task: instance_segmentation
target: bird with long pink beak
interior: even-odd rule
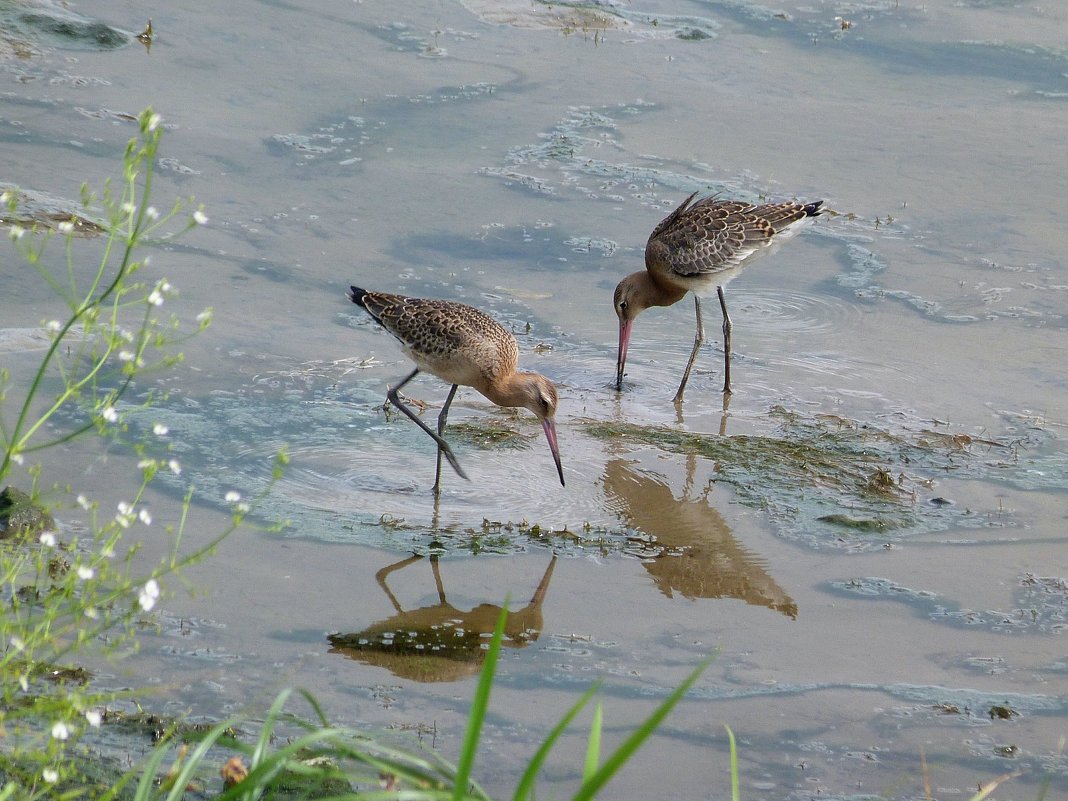
[[[796,202],[756,205],[741,201],[719,200],[709,197],[693,202],[696,191],[658,225],[649,237],[645,252],[646,269],[629,275],[617,285],[614,295],[614,306],[619,322],[616,386],[621,391],[633,322],[643,310],[653,306],[669,306],[681,301],[688,291],[694,291],[697,324],[694,345],[674,402],[681,403],[687,382],[704,336],[700,295],[716,289],[723,316],[724,353],[724,393],[731,394],[730,368],[732,323],[726,308],[723,287],[759,254],[766,254],[795,234],[812,218],[820,214],[823,200],[805,204]]]
[[[454,301],[417,298],[365,290],[352,286],[348,298],[363,309],[399,341],[406,355],[416,363],[416,369],[386,393],[389,401],[430,435],[438,445],[436,473],[433,494],[439,495],[442,454],[460,477],[467,478],[448,443],[442,438],[450,406],[459,386],[471,386],[500,407],[527,407],[541,421],[562,486],[564,481],[554,420],[558,399],[555,387],[549,379],[537,373],[517,372],[519,350],[514,336],[495,320],[480,310]],[[429,372],[452,385],[438,418],[436,434],[399,398],[399,390],[421,371]]]

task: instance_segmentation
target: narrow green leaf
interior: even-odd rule
[[[518,784],[514,797],[515,801],[523,801],[534,798],[534,787],[538,773],[552,748],[572,721],[585,706],[600,687],[600,682],[596,682],[582,696],[554,728],[532,758]]]
[[[574,797],[574,801],[587,801],[595,796],[642,744],[656,729],[671,710],[682,698],[696,680],[711,662],[714,656],[710,656],[701,662],[693,672],[608,758],[597,772],[588,781],[584,781]]]
[[[736,741],[732,731],[728,725],[724,724],[729,739],[730,757],[730,766],[732,797],[732,801],[740,801],[738,769]]]
[[[500,652],[504,628],[508,613],[508,604],[507,599],[497,622],[474,696],[456,772],[453,796],[455,801],[460,801],[468,796],[471,772],[478,749],[481,730],[487,710],[494,677],[497,660]]]
[[[589,737],[583,773],[583,783],[589,781],[596,772],[599,764],[603,717],[602,705],[599,701],[594,710],[594,716]]]

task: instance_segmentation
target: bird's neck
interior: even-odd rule
[[[631,299],[643,308],[654,306],[671,306],[681,300],[687,293],[687,288],[664,282],[658,282],[654,273],[647,269],[635,273],[630,276],[634,286],[634,292]]]
[[[503,407],[524,407],[529,396],[528,386],[530,373],[517,372],[513,373],[494,383],[488,383],[477,388],[484,396],[497,405]]]

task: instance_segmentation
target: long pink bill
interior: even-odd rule
[[[629,341],[631,333],[632,321],[620,322],[619,331],[619,340],[617,360],[617,373],[616,386],[617,390],[621,390],[624,373],[625,363],[629,345]]]
[[[564,476],[558,448],[555,424],[552,419],[546,418],[542,420],[543,428],[559,475],[561,486],[565,486]]]

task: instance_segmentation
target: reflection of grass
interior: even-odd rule
[[[776,436],[741,435],[714,436],[668,428],[617,423],[593,423],[585,427],[586,433],[601,439],[647,445],[675,453],[699,456],[714,463],[715,481],[731,485],[743,503],[766,510],[784,534],[812,539],[814,544],[828,544],[833,537],[858,539],[870,534],[903,533],[942,528],[952,516],[960,525],[973,513],[934,497],[933,489],[940,477],[967,467],[966,477],[982,477],[994,469],[1003,470],[1015,457],[1013,449],[999,442],[929,430],[895,432],[834,416],[806,416],[776,406],[770,416],[781,425]]]

